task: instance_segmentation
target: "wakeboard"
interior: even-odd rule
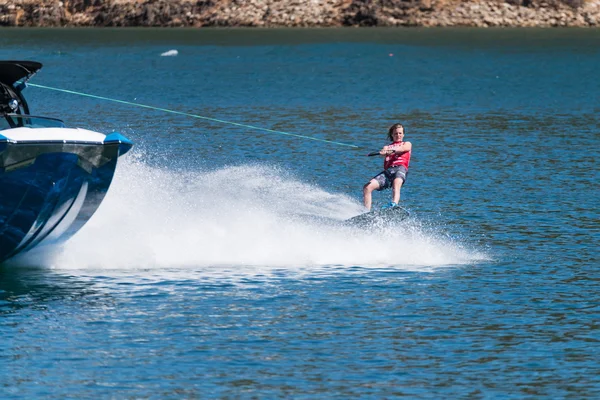
[[[404,221],[410,214],[410,212],[402,207],[398,206],[394,207],[376,210],[361,214],[343,221],[345,225],[361,226],[365,226],[380,223],[390,222],[394,223]]]

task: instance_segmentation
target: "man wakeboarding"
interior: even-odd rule
[[[400,194],[401,188],[406,180],[411,155],[412,143],[404,141],[404,126],[398,122],[388,129],[388,139],[393,142],[383,147],[378,154],[385,157],[384,162],[384,170],[369,181],[363,188],[364,207],[370,212],[372,201],[372,192],[375,190],[380,191],[392,187],[392,201],[383,208],[397,207],[400,200]]]

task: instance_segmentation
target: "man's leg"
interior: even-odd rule
[[[375,190],[379,189],[380,185],[375,179],[373,179],[363,187],[363,195],[364,205],[367,210],[370,211],[372,202],[372,191]]]
[[[397,204],[398,204],[400,200],[400,196],[401,188],[403,184],[404,180],[401,178],[395,178],[392,183],[393,198],[392,201]]]

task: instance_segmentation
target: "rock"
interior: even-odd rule
[[[476,26],[597,26],[600,22],[600,0],[467,0],[267,0],[72,0],[68,1],[42,0],[0,0],[0,25],[7,26],[240,26]]]

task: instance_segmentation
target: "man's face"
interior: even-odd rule
[[[404,128],[401,126],[398,127],[397,126],[392,134],[394,141],[400,141],[403,139],[404,135]]]

